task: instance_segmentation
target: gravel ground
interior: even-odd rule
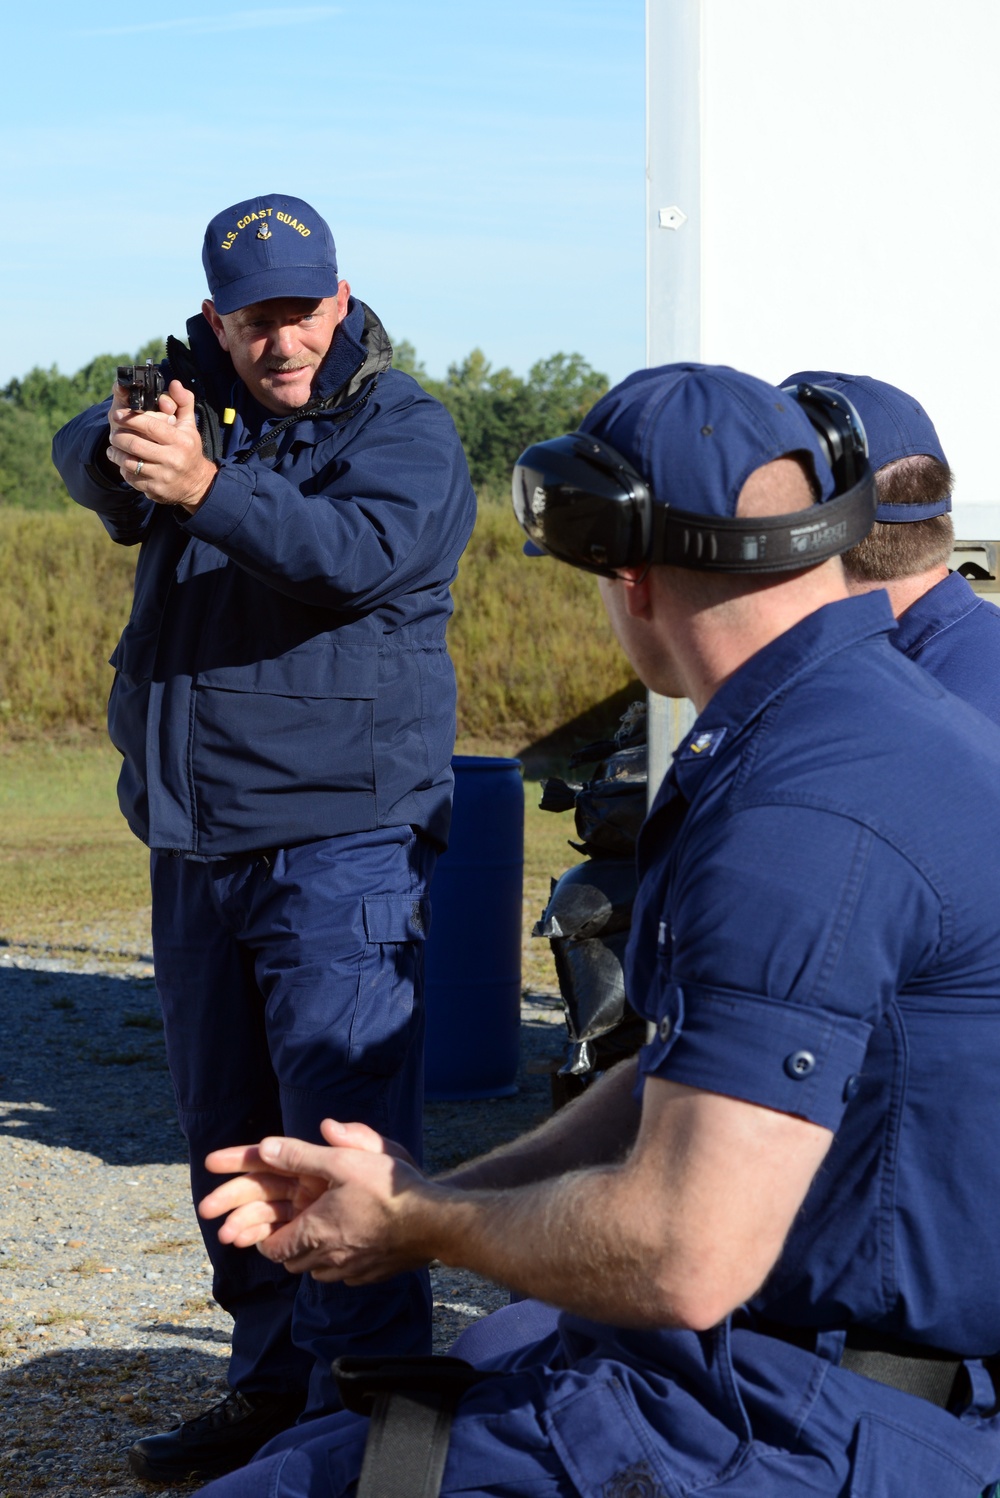
[[[189,1202],[185,1146],[176,1125],[156,997],[148,963],[80,955],[77,961],[0,948],[0,1461],[0,1497],[189,1494],[193,1488],[147,1487],[128,1476],[123,1455],[133,1440],[200,1412],[224,1394],[230,1320],[212,1300],[210,1272]],[[522,1056],[518,1095],[506,1100],[428,1105],[426,1140],[430,1168],[443,1168],[525,1131],[549,1112],[549,1061],[562,1054],[565,1031],[555,996],[528,995],[522,1009]],[[470,1274],[434,1269],[435,1341],[442,1351],[466,1325],[507,1300],[504,1291]]]

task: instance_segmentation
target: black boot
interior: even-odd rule
[[[294,1423],[305,1404],[305,1393],[281,1394],[264,1392],[246,1394],[235,1391],[202,1415],[187,1421],[171,1431],[144,1438],[133,1445],[128,1454],[128,1466],[133,1473],[146,1481],[172,1483],[199,1477],[218,1477],[246,1464],[261,1446]]]

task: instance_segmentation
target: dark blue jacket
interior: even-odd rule
[[[391,369],[391,347],[375,314],[353,298],[314,386],[312,403],[290,420],[274,416],[255,403],[201,315],[188,322],[191,354],[173,339],[167,346],[172,371],[196,391],[205,448],[222,463],[206,499],[194,515],[155,504],[120,481],[106,459],[108,402],[65,425],[54,440],[53,459],[75,501],[97,512],[115,542],[140,546],[132,615],[110,662],[117,668],[109,706],[110,736],[124,757],[118,799],[132,830],[148,845],[211,858],[390,825],[413,824],[441,844],[446,841],[452,788],[450,764],[455,728],[455,680],[445,643],[452,580],[473,525],[475,502],[461,445],[449,414],[408,376]],[[220,439],[216,420],[226,407],[236,408],[236,422]]]

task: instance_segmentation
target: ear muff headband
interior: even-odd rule
[[[875,489],[862,425],[851,403],[842,394],[824,387],[800,384],[783,388],[804,408],[835,477],[835,495],[825,503],[787,515],[750,519],[708,517],[657,503],[644,479],[614,448],[589,434],[577,432],[528,447],[518,461],[513,474],[513,502],[517,518],[531,541],[544,551],[576,567],[611,577],[624,567],[666,563],[700,570],[745,573],[773,573],[813,566],[849,549],[868,534],[875,517]]]

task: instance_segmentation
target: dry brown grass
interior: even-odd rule
[[[67,513],[32,512],[0,508],[0,731],[10,733],[101,723],[111,677],[106,661],[128,616],[136,550],[113,545],[96,516],[75,508]]]
[[[459,734],[492,743],[536,741],[625,687],[634,676],[614,639],[600,602],[595,578],[546,558],[525,558],[522,550],[524,537],[509,507],[493,504],[482,506],[472,541],[461,563],[454,591],[455,613],[448,636],[459,684]]]
[[[486,502],[459,570],[449,642],[459,681],[459,731],[464,737],[494,744],[534,741],[621,689],[632,675],[609,630],[592,577],[551,561],[523,557],[521,532],[508,506]],[[106,663],[129,613],[136,550],[114,545],[95,516],[75,508],[68,513],[42,513],[0,508],[0,733],[8,740],[45,730],[101,727],[112,676]]]

